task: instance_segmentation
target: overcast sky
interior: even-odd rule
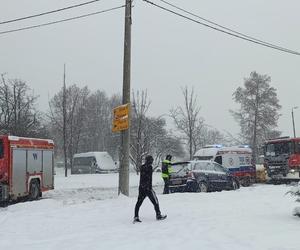
[[[132,43],[132,80],[131,85],[134,90],[147,89],[151,101],[150,114],[157,115],[167,114],[172,107],[182,104],[181,86],[193,86],[198,97],[198,102],[201,107],[201,114],[210,126],[235,134],[239,133],[239,127],[230,115],[229,110],[238,108],[232,100],[232,94],[236,88],[243,85],[243,80],[253,71],[271,76],[271,85],[276,88],[282,109],[278,128],[285,135],[292,135],[291,108],[299,105],[299,109],[294,111],[296,127],[296,132],[300,137],[300,56],[287,54],[234,38],[180,18],[156,8],[139,0],[135,0],[133,12]],[[87,85],[91,90],[101,89],[110,95],[122,92],[123,35],[124,29],[124,9],[65,23],[0,36],[0,73],[7,73],[6,77],[23,79],[39,96],[39,106],[43,111],[48,109],[48,100],[62,87],[63,63],[67,63],[67,84]],[[223,0],[167,0],[170,2],[220,24],[263,40],[294,50],[300,51],[300,11],[300,0]],[[0,22],[7,20],[55,9],[83,2],[88,0],[0,0]],[[23,27],[80,15],[124,4],[125,0],[103,0],[88,6],[11,24],[0,25],[0,31]],[[159,0],[152,0],[157,3],[162,4]]]

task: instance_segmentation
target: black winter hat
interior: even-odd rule
[[[171,161],[172,157],[173,156],[169,154],[166,156],[166,160],[167,160]]]
[[[154,160],[152,156],[151,155],[147,155],[145,159],[146,164],[147,163],[151,163],[149,164],[153,163],[153,159]]]

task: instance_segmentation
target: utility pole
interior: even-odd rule
[[[123,98],[122,103],[125,104],[130,103],[130,88],[131,56],[131,27],[132,21],[131,17],[132,5],[132,0],[126,0],[125,15],[125,22],[124,45],[124,49],[123,72]],[[120,158],[119,181],[119,194],[121,193],[129,197],[129,162],[130,130],[130,125],[128,129],[121,132],[121,153]],[[129,122],[130,120],[130,111],[128,115]]]
[[[66,66],[64,63],[64,67],[63,84],[63,145],[64,157],[65,173],[65,177],[67,177],[67,157],[66,138],[67,140],[66,131]]]
[[[296,138],[295,125],[294,118],[294,114],[293,110],[298,108],[298,106],[292,108],[292,113],[291,111],[292,115],[292,119],[293,131],[294,138]],[[300,173],[299,174],[300,176]]]

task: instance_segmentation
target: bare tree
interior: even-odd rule
[[[160,162],[162,161],[167,154],[170,154],[174,156],[178,159],[179,158],[184,158],[185,154],[184,150],[183,149],[181,140],[170,133],[169,133],[163,128],[161,132],[161,135],[156,137],[155,144],[154,150],[153,154],[155,155],[155,159],[156,167],[158,167]]]
[[[244,144],[244,141],[238,136],[234,135],[228,131],[224,130],[224,137],[227,145],[240,145]]]
[[[33,137],[40,136],[44,136],[45,131],[42,125],[42,115],[35,107],[37,100],[38,96],[35,96],[33,92],[27,85],[24,81],[16,79],[6,79],[2,73],[0,81],[0,129],[1,133],[17,135],[18,136],[28,136]]]
[[[112,132],[111,128],[112,124],[112,109],[115,107],[120,105],[121,101],[121,96],[115,95],[110,98],[103,91],[97,90],[96,92],[92,93],[89,97],[87,101],[86,117],[83,128],[84,134],[79,145],[80,151],[88,151],[92,150],[101,151],[107,151],[116,159],[118,155],[120,140],[119,136]]]
[[[71,159],[73,154],[82,152],[93,151],[106,151],[110,153],[114,159],[118,159],[120,140],[118,134],[112,133],[111,127],[112,125],[112,109],[121,104],[121,98],[118,94],[108,98],[105,92],[98,90],[92,93],[90,91],[87,87],[80,88],[75,85],[66,88],[66,126],[67,138],[66,142],[68,159]],[[57,155],[63,155],[63,89],[51,99],[49,107],[50,107],[49,115],[51,126],[51,133],[55,139],[57,147],[56,146]]]
[[[122,99],[121,95],[115,94],[110,97],[108,101],[108,106],[110,111],[109,116],[109,131],[107,139],[107,149],[114,158],[115,159],[119,159],[120,152],[121,148],[121,139],[119,135],[118,137],[118,134],[112,132],[112,128],[113,112],[112,113],[113,108],[114,108],[121,105],[122,103]]]
[[[197,97],[194,92],[193,87],[190,92],[187,87],[183,88],[182,87],[182,91],[184,99],[184,105],[176,108],[171,109],[170,114],[174,121],[177,129],[183,134],[183,139],[187,142],[188,148],[189,156],[190,160],[197,149],[201,144],[200,139],[196,140],[199,136],[203,127],[204,119],[199,116],[200,108],[197,103]]]
[[[278,134],[279,132],[274,130],[277,126],[278,119],[280,115],[279,110],[281,106],[277,97],[276,89],[270,86],[271,80],[270,76],[257,74],[255,71],[250,73],[250,77],[244,80],[244,87],[238,87],[236,91],[233,94],[233,98],[236,103],[240,104],[240,109],[236,111],[230,111],[235,119],[239,122],[241,129],[241,135],[245,142],[251,145],[253,152],[253,159],[256,160],[256,156],[258,152],[259,145],[271,134]]]
[[[142,160],[147,154],[151,154],[154,156],[156,165],[160,162],[163,155],[169,153],[176,155],[180,157],[184,155],[184,154],[180,140],[175,138],[167,132],[166,128],[166,121],[161,116],[157,117],[146,116],[151,102],[148,98],[147,91],[138,91],[135,93],[133,93],[132,104],[131,136],[131,150],[132,160],[135,165],[137,172],[139,171],[138,167],[142,165]]]
[[[214,128],[210,128],[209,126],[204,126],[201,131],[201,140],[199,140],[201,143],[201,147],[202,147],[206,145],[217,144],[228,144],[228,141],[224,135],[218,130]]]
[[[132,104],[131,127],[131,152],[132,158],[136,167],[137,172],[138,171],[138,167],[142,165],[142,160],[145,156],[145,155],[149,153],[149,140],[147,140],[147,132],[148,120],[146,114],[148,110],[151,103],[147,95],[147,91],[143,91],[141,92],[137,91],[136,94],[132,92]]]
[[[52,130],[57,132],[53,134],[56,136],[56,141],[61,143],[57,143],[58,148],[60,146],[64,148],[63,144],[67,145],[66,146],[67,152],[65,152],[66,156],[69,160],[69,161],[72,166],[72,158],[73,154],[77,152],[79,142],[81,138],[83,130],[83,126],[87,112],[86,111],[86,104],[89,93],[88,87],[80,88],[79,89],[76,85],[72,85],[64,90],[64,88],[50,100],[49,105],[50,108],[49,117],[51,121]],[[64,121],[65,123],[65,130],[64,128]],[[66,135],[64,137],[64,130]]]

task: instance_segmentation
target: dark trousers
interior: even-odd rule
[[[164,182],[164,187],[163,194],[169,194],[170,193],[169,189],[169,185],[170,183],[169,178],[163,178]]]
[[[156,195],[153,189],[147,189],[139,188],[139,193],[137,202],[135,208],[135,217],[138,217],[139,215],[139,211],[140,207],[142,204],[145,198],[148,197],[154,206],[155,211],[157,216],[161,214],[159,206],[159,203]]]

